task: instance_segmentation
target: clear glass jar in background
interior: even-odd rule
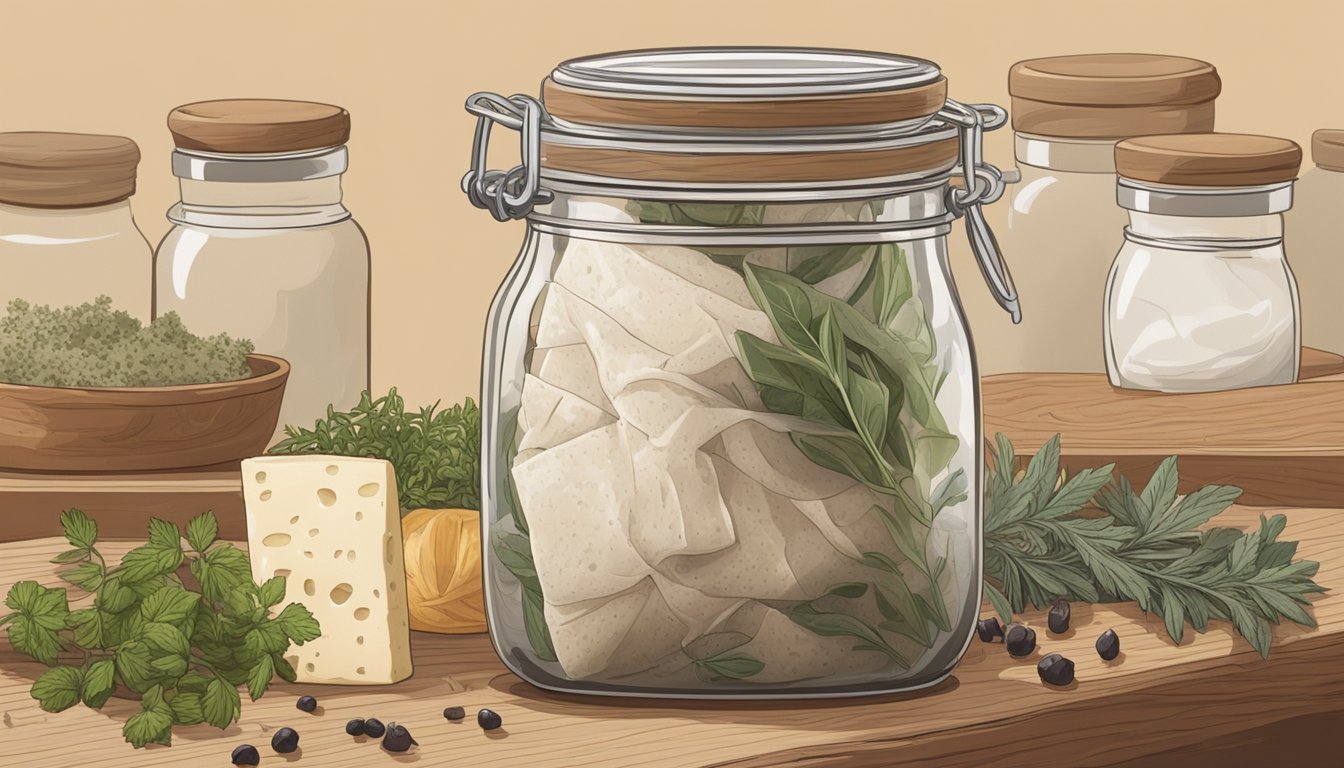
[[[133,220],[129,199],[135,193],[139,149],[131,139],[117,136],[43,132],[0,133],[0,315],[10,300],[21,299],[35,305],[67,306],[91,302],[102,294],[112,298],[114,309],[123,310],[145,322],[151,318],[152,250]]]
[[[1301,164],[1301,148],[1287,139],[1235,134],[1188,134],[1136,138],[1117,143],[1118,198],[1131,220],[1107,283],[1105,320],[1107,370],[1113,386],[1169,392],[1203,392],[1296,382],[1300,362],[1301,330],[1296,282],[1285,257],[1282,213],[1292,207],[1293,183]]]
[[[493,303],[486,338],[482,480],[487,615],[492,640],[504,664],[531,683],[556,690],[642,696],[761,698],[852,695],[922,688],[944,679],[964,652],[980,608],[980,417],[974,353],[946,260],[946,236],[957,213],[964,214],[998,299],[1012,312],[1017,306],[976,202],[948,185],[961,147],[977,158],[984,120],[1002,123],[1003,111],[948,102],[935,64],[886,54],[792,49],[672,49],[580,59],[560,65],[544,83],[545,107],[525,97],[472,96],[467,107],[481,118],[473,169],[463,183],[473,202],[501,219],[528,217],[528,241]],[[485,142],[492,121],[522,129],[525,162],[507,174],[484,170]],[[982,203],[998,197],[998,170],[979,163],[962,179]]]
[[[1313,166],[1295,183],[1293,209],[1286,214],[1286,241],[1300,293],[1304,345],[1337,353],[1344,353],[1344,307],[1339,299],[1344,284],[1344,130],[1321,129],[1313,134],[1312,149]]]
[[[328,405],[347,411],[369,386],[369,311],[370,255],[364,234],[342,203],[341,174],[347,169],[348,111],[334,105],[257,99],[192,103],[172,111],[168,122],[176,143],[172,171],[180,179],[181,201],[167,213],[174,226],[158,247],[155,264],[155,313],[176,311],[195,334],[225,333],[254,341],[257,351],[286,359],[292,365],[277,428],[277,438],[287,423],[309,425],[325,415]]]
[[[1013,65],[1009,74],[1016,156],[1021,178],[1009,188],[1007,228],[1000,237],[1006,252],[1014,255],[1014,277],[1022,303],[1029,307],[1019,327],[1011,329],[1012,343],[980,344],[978,351],[984,373],[1011,371],[1103,372],[1102,309],[1105,282],[1114,254],[1114,234],[1125,224],[1125,212],[1115,205],[1114,143],[1122,137],[1213,130],[1215,100],[1221,85],[1214,66],[1193,59],[1147,54],[1090,54],[1026,60]],[[970,317],[981,339],[1004,339],[1010,332],[1001,314],[983,312]]]

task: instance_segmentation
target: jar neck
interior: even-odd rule
[[[352,215],[342,204],[341,175],[347,167],[345,147],[313,152],[258,156],[232,156],[174,151],[173,170],[179,178],[181,202],[170,209],[167,217],[177,224],[234,229],[284,229],[325,225],[348,219]]]
[[[0,203],[0,241],[23,244],[57,244],[101,239],[136,229],[128,199],[104,205],[76,208],[34,208]]]
[[[1018,163],[1056,171],[1083,173],[1115,174],[1114,154],[1116,141],[1112,139],[1076,139],[1015,133],[1015,156]]]
[[[1254,216],[1180,216],[1130,210],[1126,236],[1131,240],[1146,239],[1180,250],[1229,250],[1262,248],[1281,244],[1284,232],[1282,215],[1278,213]]]

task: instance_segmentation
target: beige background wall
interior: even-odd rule
[[[522,223],[500,224],[468,204],[457,187],[468,158],[473,123],[461,105],[472,90],[534,93],[553,64],[575,55],[629,48],[694,44],[801,44],[895,51],[939,61],[956,99],[1007,104],[1006,71],[1013,61],[1033,56],[1102,51],[1142,51],[1189,55],[1216,63],[1225,82],[1217,113],[1220,129],[1283,135],[1306,145],[1313,128],[1344,125],[1344,69],[1340,45],[1344,3],[1337,1],[1142,0],[1082,2],[887,0],[883,2],[697,0],[397,1],[232,0],[226,3],[148,1],[0,0],[0,130],[58,130],[118,133],[139,141],[144,155],[134,205],[141,228],[155,244],[168,228],[163,213],[176,198],[164,117],[171,107],[188,101],[242,96],[311,99],[346,105],[355,121],[345,199],[369,235],[373,251],[373,387],[398,386],[412,402],[477,395],[482,331],[489,301],[522,239]],[[1015,343],[1010,329],[990,300],[957,232],[955,260],[979,346]],[[989,159],[1011,166],[1011,145],[1006,130],[989,140]],[[1003,202],[990,221],[1004,220]]]

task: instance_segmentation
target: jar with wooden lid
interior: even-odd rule
[[[118,136],[45,132],[0,132],[0,315],[11,300],[20,299],[35,305],[67,306],[88,303],[105,294],[113,300],[113,307],[146,322],[151,316],[152,250],[133,219],[129,199],[135,192],[140,150],[132,140]]]
[[[366,237],[343,204],[341,180],[347,165],[350,116],[344,108],[320,103],[271,100],[225,100],[190,104],[173,109],[167,120],[176,144],[171,166],[179,181],[182,200],[167,212],[173,227],[158,247],[155,264],[155,312],[177,311],[190,329],[199,334],[223,333],[252,340],[259,352],[279,356],[292,363],[276,436],[286,424],[312,425],[332,404],[339,412],[355,406],[369,385],[369,300],[370,258]]]
[[[1285,257],[1282,214],[1292,206],[1293,184],[1301,164],[1301,150],[1294,142],[1280,138],[1235,134],[1189,134],[1142,137],[1122,141],[1115,146],[1119,204],[1129,212],[1129,225],[1107,282],[1105,316],[1106,364],[1113,386],[1167,392],[1202,392],[1295,382],[1299,371],[1301,332],[1296,282]]]
[[[1015,153],[1021,179],[1010,187],[1004,248],[1015,256],[1014,272],[1019,293],[1030,310],[1012,334],[1013,342],[980,346],[985,372],[1024,371],[1098,372],[1104,370],[1101,311],[1105,281],[1114,253],[1114,233],[1125,225],[1125,212],[1115,205],[1114,145],[1119,139],[1142,135],[1213,131],[1214,102],[1221,84],[1213,65],[1184,57],[1143,54],[1087,54],[1026,60],[1013,65],[1009,74]],[[1008,333],[1000,316],[972,317],[997,339]]]
[[[1313,165],[1295,184],[1293,209],[1286,214],[1286,243],[1292,254],[1292,263],[1300,291],[1304,345],[1334,352],[1344,352],[1344,308],[1339,299],[1340,289],[1344,284],[1344,130],[1321,129],[1313,134],[1311,148]]]
[[[948,100],[946,80],[934,63],[892,54],[789,48],[711,48],[639,51],[577,59],[559,65],[542,84],[543,99],[476,93],[466,105],[479,118],[472,167],[462,184],[472,202],[502,220],[526,218],[527,238],[490,311],[484,364],[482,490],[487,620],[503,663],[535,685],[562,691],[645,696],[755,698],[856,695],[926,687],[946,677],[965,649],[980,607],[981,428],[975,356],[946,258],[946,235],[961,218],[998,302],[1017,315],[1016,296],[980,209],[1002,193],[1001,173],[981,158],[981,132],[1005,123],[1003,109]],[[523,163],[506,172],[486,169],[487,142],[496,123],[521,130]]]

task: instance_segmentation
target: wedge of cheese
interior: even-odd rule
[[[276,575],[287,576],[285,601],[305,604],[321,625],[321,637],[300,646],[292,646],[286,656],[296,670],[298,682],[345,684],[390,684],[412,675],[407,598],[398,493],[392,465],[384,460],[317,455],[256,457],[242,462],[250,560],[254,579],[260,583]]]

